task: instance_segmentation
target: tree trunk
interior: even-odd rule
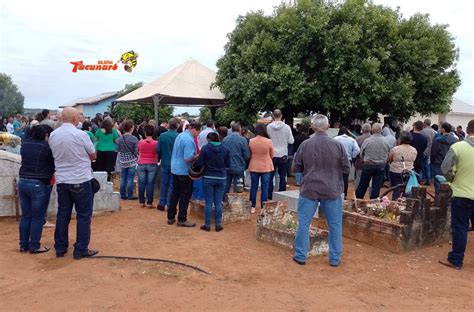
[[[294,119],[295,113],[294,108],[290,106],[286,107],[285,107],[281,110],[282,112],[285,123],[289,125],[289,126],[293,128]]]

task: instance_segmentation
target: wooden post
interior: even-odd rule
[[[214,122],[216,120],[216,116],[217,108],[218,107],[212,106],[209,107],[211,114],[211,118]]]
[[[152,96],[152,97],[154,105],[154,116],[156,125],[159,125],[159,121],[158,120],[159,116],[159,112],[158,111],[160,102],[163,98],[163,97],[159,95],[156,95]]]

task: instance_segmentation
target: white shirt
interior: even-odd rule
[[[207,135],[212,132],[216,132],[215,131],[213,128],[209,128],[209,127],[201,131],[201,132],[198,137],[198,146],[199,150],[201,150],[203,146],[207,144]]]
[[[89,155],[95,153],[95,148],[86,132],[79,130],[73,125],[69,123],[64,123],[62,126],[52,132],[49,138],[48,142],[54,157],[56,172],[56,183],[79,184],[92,180],[91,161]]]
[[[8,122],[6,126],[7,130],[8,133],[13,134],[14,134],[14,128],[12,123]]]

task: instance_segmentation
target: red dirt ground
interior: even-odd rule
[[[208,275],[173,265],[119,260],[93,259],[73,260],[70,252],[64,259],[55,259],[53,251],[38,255],[20,254],[17,250],[17,223],[12,220],[0,220],[0,311],[257,311],[335,311],[364,310],[456,311],[473,309],[472,292],[474,285],[474,237],[471,233],[463,271],[457,271],[438,264],[438,259],[444,259],[450,247],[448,243],[400,255],[390,253],[344,238],[344,254],[341,266],[337,268],[330,267],[326,257],[311,258],[305,266],[299,266],[291,260],[292,252],[255,240],[255,220],[227,225],[224,231],[219,233],[166,225],[165,213],[138,207],[135,203],[126,203],[121,212],[93,217],[91,248],[99,249],[101,255],[131,256],[165,258],[196,265],[212,273]],[[53,246],[53,229],[45,229],[42,242],[47,246]],[[69,234],[75,233],[73,220]]]

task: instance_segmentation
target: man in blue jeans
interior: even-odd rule
[[[309,230],[316,210],[319,206],[327,221],[329,233],[329,262],[331,266],[336,267],[340,264],[342,253],[342,213],[344,186],[343,174],[349,174],[350,164],[343,145],[328,136],[326,132],[329,126],[328,118],[323,115],[316,115],[311,122],[315,135],[301,144],[295,157],[293,167],[295,172],[302,172],[305,177],[302,182],[298,204],[298,227],[294,243],[294,253],[293,260],[300,265],[305,265],[309,246]]]
[[[450,183],[450,187],[453,193],[451,209],[452,249],[449,253],[446,261],[439,261],[443,264],[458,270],[462,268],[468,238],[469,222],[474,213],[474,185],[473,181],[474,171],[474,119],[468,123],[467,130],[467,135],[466,140],[453,144],[450,148],[443,161],[441,167],[442,172]]]
[[[273,120],[267,127],[268,135],[272,141],[274,148],[274,154],[273,159],[274,171],[271,172],[268,194],[268,199],[272,199],[274,187],[273,180],[276,172],[278,171],[279,181],[278,191],[286,191],[286,179],[288,171],[288,145],[294,144],[294,138],[290,127],[282,121],[282,112],[277,108],[273,113]]]
[[[381,134],[382,130],[382,124],[378,123],[374,123],[372,127],[372,136],[366,139],[361,146],[360,156],[363,162],[360,180],[356,192],[356,198],[360,199],[364,198],[366,192],[372,179],[372,187],[370,195],[370,199],[374,199],[379,197],[381,187],[383,186],[385,170],[390,149],[388,142]]]
[[[57,257],[64,257],[68,249],[68,229],[71,218],[73,205],[75,207],[77,218],[76,242],[74,246],[73,258],[77,260],[86,257],[90,257],[95,255],[99,252],[88,248],[91,232],[90,226],[93,209],[93,202],[91,161],[96,159],[95,149],[88,135],[83,131],[78,130],[76,127],[79,122],[79,114],[77,110],[70,107],[66,107],[61,114],[63,125],[51,133],[49,140],[49,144],[52,151],[55,163],[58,200],[58,208],[55,235],[55,248]]]
[[[158,211],[165,211],[165,206],[169,207],[170,200],[172,188],[173,186],[172,182],[171,165],[171,159],[173,148],[173,146],[177,136],[178,136],[177,129],[180,123],[180,120],[176,118],[173,118],[168,121],[169,127],[167,132],[161,134],[158,141],[157,148],[157,153],[160,159],[160,201],[157,207]]]
[[[241,135],[241,127],[239,123],[234,123],[232,126],[232,132],[228,136],[223,139],[222,145],[227,148],[230,152],[230,162],[231,160],[230,168],[227,169],[227,178],[225,192],[226,196],[229,192],[233,181],[234,191],[235,193],[237,190],[237,183],[238,179],[243,179],[245,170],[247,166],[247,162],[250,157],[250,152],[247,140]]]

